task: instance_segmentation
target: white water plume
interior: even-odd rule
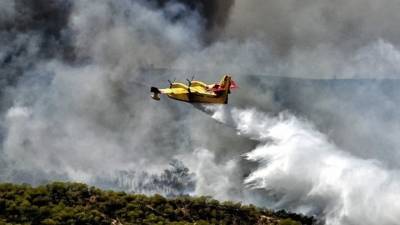
[[[361,159],[354,156],[340,149],[310,123],[287,112],[274,116],[253,109],[221,108],[210,107],[210,111],[214,110],[213,118],[222,122],[234,123],[239,134],[259,141],[259,146],[244,155],[246,159],[258,162],[259,166],[244,180],[249,189],[263,189],[267,191],[269,198],[274,198],[273,205],[268,205],[269,207],[289,209],[308,214],[313,214],[325,218],[326,224],[398,224],[400,212],[400,205],[397,200],[400,196],[400,180],[399,171],[386,169],[378,161]]]

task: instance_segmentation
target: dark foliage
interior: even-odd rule
[[[274,212],[258,208],[251,205],[241,205],[240,203],[226,202],[221,203],[208,197],[190,197],[186,196],[170,199],[157,195],[150,197],[137,194],[127,194],[123,192],[103,191],[94,187],[89,187],[85,184],[56,182],[45,186],[31,187],[30,185],[0,184],[0,224],[128,224],[245,224],[312,224],[314,219],[284,212]]]

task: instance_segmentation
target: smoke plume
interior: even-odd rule
[[[400,5],[394,0],[374,1],[370,0],[262,1],[106,0],[65,1],[57,0],[11,0],[0,3],[0,181],[42,183],[54,180],[69,180],[86,182],[106,188],[145,193],[160,193],[170,196],[185,194],[208,195],[218,199],[240,201],[278,209],[287,209],[316,216],[328,224],[395,224],[400,207],[394,200],[399,197],[399,187],[400,133],[398,109],[400,98],[398,77],[400,73],[399,16]],[[217,108],[186,104],[163,98],[157,103],[149,97],[149,86],[166,86],[168,79],[183,80],[192,76],[209,83],[218,81],[223,73],[231,73],[241,88],[231,93],[228,106]]]

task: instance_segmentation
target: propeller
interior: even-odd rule
[[[171,82],[168,78],[168,84],[169,82],[170,86],[171,89],[173,84],[176,80],[176,78],[173,79],[175,80]]]
[[[191,79],[189,80],[190,79],[185,79],[187,80],[189,85],[188,86],[190,87],[193,80],[195,76],[193,75]]]

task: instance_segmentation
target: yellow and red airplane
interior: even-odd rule
[[[228,95],[230,94],[230,90],[238,87],[229,75],[224,75],[220,82],[218,83],[208,85],[200,81],[188,80],[188,86],[182,83],[176,82],[170,82],[170,88],[160,89],[155,87],[151,87],[152,98],[156,100],[160,100],[159,94],[164,94],[173,99],[193,103],[205,103],[224,104],[228,104]]]

